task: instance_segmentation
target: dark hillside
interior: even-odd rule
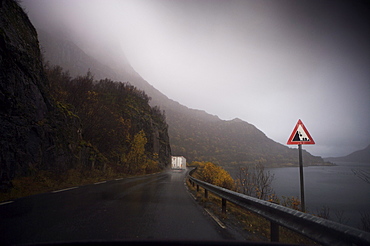
[[[298,159],[298,151],[295,149],[288,148],[266,137],[265,134],[249,123],[236,119],[229,121],[224,121],[220,120],[212,122],[205,122],[199,119],[194,118],[188,119],[178,114],[178,120],[173,122],[171,117],[168,121],[170,126],[171,146],[174,154],[184,153],[190,160],[203,161],[210,161],[220,165],[229,170],[242,166],[260,162],[267,167],[292,166],[297,165]],[[306,151],[303,151],[304,165],[319,165],[323,164],[322,158],[313,156]],[[176,131],[171,128],[175,123],[177,127]]]
[[[101,166],[104,171],[107,163],[117,172],[130,174],[147,173],[168,166],[171,153],[167,131],[168,127],[163,112],[157,107],[150,107],[149,102],[149,97],[142,91],[127,83],[115,82],[108,79],[97,81],[89,74],[72,78],[58,66],[45,68],[50,82],[52,95],[59,107],[66,111],[68,115],[76,115],[81,122],[80,134],[83,139],[79,145],[89,146],[97,151],[96,155],[91,157],[90,162],[83,165],[93,168]]]
[[[325,158],[326,161],[334,162],[338,161],[343,162],[357,162],[370,163],[370,145],[368,145],[365,149],[359,150],[352,153],[348,155],[341,157],[333,157]]]
[[[149,98],[144,92],[129,84],[104,80],[96,81],[89,72],[84,76],[71,77],[69,73],[58,67],[43,64],[36,31],[27,16],[14,0],[0,0],[0,126],[0,191],[6,191],[5,198],[15,190],[21,193],[29,188],[35,192],[31,186],[38,184],[39,192],[65,185],[78,184],[84,180],[102,177],[111,178],[118,175],[151,173],[165,168],[169,163],[171,152],[165,116],[160,109],[149,105]]]
[[[30,170],[43,169],[54,169],[60,171],[64,168],[62,164],[71,162],[71,151],[65,143],[68,139],[72,141],[75,136],[65,136],[55,129],[63,124],[65,128],[74,127],[78,128],[78,122],[68,121],[60,117],[59,112],[48,96],[48,83],[43,68],[36,31],[25,13],[14,1],[2,0],[0,4],[0,102],[1,106],[0,117],[0,181],[3,189],[9,188],[10,182],[15,176],[29,174]]]
[[[147,82],[126,62],[123,57],[121,63],[111,61],[110,66],[99,61],[88,55],[79,47],[65,37],[61,37],[60,35],[54,33],[53,35],[44,30],[37,30],[38,32],[41,50],[46,60],[50,62],[53,65],[57,65],[69,71],[70,75],[74,77],[85,74],[89,71],[91,71],[95,79],[98,80],[108,78],[114,81],[130,82],[133,85],[142,90],[152,98],[151,105],[163,106],[158,102],[170,100]]]
[[[275,142],[267,137],[259,130],[254,126],[246,122],[240,120],[226,121],[221,120],[216,116],[208,114],[205,111],[190,109],[168,98],[157,90],[135,72],[131,66],[125,63],[119,64],[117,63],[111,67],[101,64],[96,60],[85,53],[70,41],[58,39],[57,37],[43,33],[41,36],[41,44],[45,51],[45,57],[53,64],[63,65],[67,69],[79,72],[74,67],[73,63],[69,63],[70,60],[79,61],[78,64],[84,64],[84,67],[80,67],[80,74],[84,74],[89,69],[96,78],[100,79],[105,76],[123,81],[128,81],[132,84],[145,91],[151,98],[150,105],[157,105],[166,112],[166,116],[169,127],[169,134],[172,152],[175,155],[182,155],[187,157],[188,161],[200,160],[211,161],[225,167],[235,167],[256,162],[262,162],[267,166],[275,166],[298,165],[297,151]],[[306,151],[304,155],[305,161],[305,165],[319,165],[324,164],[323,158],[313,156]],[[68,47],[73,47],[73,52],[63,49],[68,49]],[[121,66],[122,69],[113,69]]]

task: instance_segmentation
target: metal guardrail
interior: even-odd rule
[[[323,245],[370,245],[370,233],[351,227],[321,218],[305,213],[279,205],[255,198],[220,187],[211,184],[197,179],[190,175],[196,170],[194,169],[189,172],[189,179],[191,183],[197,185],[197,191],[199,191],[199,186],[203,187],[205,191],[205,197],[208,197],[208,191],[209,191],[222,198],[222,211],[226,213],[226,201],[236,204],[245,209],[255,213],[269,220],[271,224],[271,241],[279,242],[279,226],[282,226],[307,237]]]

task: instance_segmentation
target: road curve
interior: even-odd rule
[[[187,191],[184,182],[186,171],[170,170],[163,173],[140,177],[109,181],[42,194],[18,199],[10,203],[0,204],[0,245],[48,242],[75,241],[148,240],[192,240],[197,241],[244,240],[242,236],[228,229],[221,228],[193,199]]]

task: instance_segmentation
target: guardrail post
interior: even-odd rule
[[[266,202],[258,199],[248,197],[241,194],[223,189],[222,188],[191,177],[193,188],[197,182],[197,186],[201,186],[205,191],[205,196],[210,192],[217,196],[221,197],[222,205],[222,213],[226,215],[226,202],[227,200],[240,206],[245,209],[259,214],[262,211],[260,215],[270,221],[270,240],[273,242],[279,242],[279,227],[282,226],[290,230],[311,238],[312,240],[324,245],[327,245],[329,241],[331,246],[332,244],[339,245],[345,244],[352,245],[370,245],[370,233],[365,232],[358,229],[343,225],[297,211],[292,209],[274,205],[273,206]]]
[[[199,192],[199,185],[197,183],[197,192]]]
[[[279,225],[271,221],[270,222],[270,238],[271,242],[279,242]]]
[[[226,199],[222,198],[222,213],[225,214],[226,214]]]
[[[208,191],[209,190],[205,189],[204,197],[207,198],[208,198]]]

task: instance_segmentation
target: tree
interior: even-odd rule
[[[259,199],[268,200],[275,194],[271,185],[275,176],[268,171],[266,172],[263,165],[259,163],[251,167],[247,167],[249,166],[239,168],[239,176],[237,180],[237,184],[239,191],[249,196],[255,197]]]
[[[198,161],[198,163],[200,171],[200,176],[199,178],[206,182],[225,188],[230,189],[230,190],[234,189],[234,184],[235,182],[229,173],[221,167],[214,164],[210,162],[203,162],[199,163]]]
[[[127,172],[131,174],[134,174],[139,173],[144,171],[142,167],[144,167],[144,169],[147,162],[147,158],[145,154],[145,146],[147,142],[147,139],[143,130],[142,130],[136,134],[135,135],[133,141],[132,139],[131,147],[130,151],[127,156]]]
[[[157,107],[152,108],[149,104],[150,98],[142,91],[128,83],[116,82],[109,79],[95,81],[90,71],[84,76],[79,76],[71,79],[68,72],[64,72],[61,67],[44,66],[50,82],[50,89],[54,99],[66,115],[73,115],[79,125],[78,133],[81,141],[98,152],[105,162],[91,162],[92,167],[105,170],[105,164],[109,165],[118,172],[123,172],[132,174],[155,171],[159,168],[163,168],[167,165],[171,152],[168,135],[168,127],[164,113]],[[90,163],[84,162],[83,167]],[[149,158],[153,162],[148,162]]]

